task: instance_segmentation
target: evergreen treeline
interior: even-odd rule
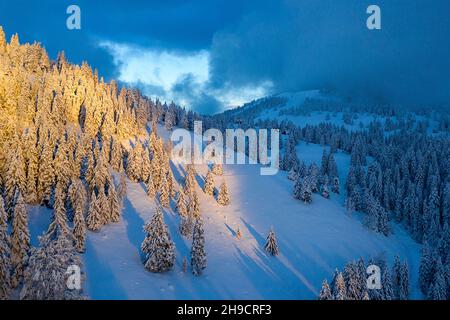
[[[105,224],[119,222],[128,179],[145,183],[151,196],[157,195],[161,204],[166,207],[175,195],[175,180],[170,168],[169,148],[156,134],[157,124],[162,122],[167,129],[177,126],[191,130],[198,115],[175,105],[153,101],[143,96],[136,90],[120,87],[113,81],[107,83],[85,63],[79,65],[69,64],[62,52],[55,61],[51,61],[43,47],[39,43],[21,45],[17,33],[7,42],[3,30],[0,26],[0,252],[0,299],[16,298],[25,299],[77,299],[84,298],[83,290],[67,290],[65,283],[69,275],[65,273],[69,265],[82,266],[77,254],[85,251],[86,230],[97,231]],[[53,210],[52,222],[47,231],[41,238],[39,247],[31,248],[28,224],[28,205],[43,205]],[[135,138],[132,147],[128,148],[122,144],[123,139],[147,135],[147,123],[153,128],[148,138]]]

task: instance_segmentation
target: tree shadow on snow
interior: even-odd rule
[[[101,253],[97,252],[88,236],[86,243],[86,252],[83,256],[87,278],[96,279],[92,281],[86,281],[86,284],[89,284],[88,292],[91,299],[127,299],[127,296],[124,290],[108,263],[101,261]]]
[[[141,244],[144,239],[144,234],[143,227],[145,222],[139,215],[128,198],[124,198],[124,207],[122,216],[126,225],[127,235],[130,242],[135,246],[139,253],[141,260],[144,260],[144,255],[141,251]]]

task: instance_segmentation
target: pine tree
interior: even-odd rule
[[[180,190],[180,192],[179,196],[177,200],[177,212],[179,213],[180,217],[180,224],[179,228],[180,232],[183,236],[187,236],[191,234],[192,233],[193,225],[193,219],[194,221],[193,213],[194,209],[195,208],[191,207],[191,201],[189,204],[189,210],[188,208],[185,201],[184,194],[182,190]]]
[[[38,151],[36,147],[36,134],[35,130],[30,130],[30,134],[27,145],[27,164],[26,187],[27,203],[33,204],[37,204],[38,202],[37,186],[38,170],[39,166]]]
[[[92,193],[89,206],[86,223],[88,229],[92,231],[99,231],[102,225],[102,221],[100,204],[94,191],[92,191]]]
[[[433,265],[434,265],[432,249],[427,241],[425,241],[422,248],[422,252],[421,257],[419,271],[419,281],[420,287],[423,293],[426,294],[428,293],[428,289],[432,281],[433,273]]]
[[[0,196],[0,234],[0,241],[4,241],[9,247],[10,243],[10,238],[8,234],[7,214],[5,209],[4,206],[3,197]],[[5,231],[3,232],[1,232],[1,231]]]
[[[227,186],[225,180],[221,185],[219,189],[218,197],[217,198],[217,202],[221,205],[225,206],[230,204],[230,197],[229,195]]]
[[[177,211],[181,217],[186,217],[188,213],[185,198],[184,192],[181,190],[180,189],[179,195],[176,202],[176,207]]]
[[[53,215],[53,220],[49,227],[48,233],[57,232],[62,232],[66,237],[69,233],[69,229],[67,223],[67,218],[65,204],[65,194],[63,190],[62,182],[58,182],[55,193],[55,199]]]
[[[388,268],[384,266],[381,271],[382,272],[381,277],[382,300],[393,300],[394,298],[394,293],[393,289],[392,278]]]
[[[11,148],[8,153],[6,177],[5,182],[5,196],[6,207],[9,213],[11,214],[13,210],[16,192],[20,192],[22,195],[25,191],[26,182],[25,179],[25,174],[24,161],[19,141],[18,140],[15,142],[19,145],[14,148]]]
[[[340,186],[338,177],[335,177],[333,180],[332,191],[333,193],[340,194]]]
[[[346,286],[344,278],[342,273],[338,272],[333,282],[334,287],[333,288],[333,300],[345,300],[347,299]]]
[[[129,178],[133,181],[137,182],[142,180],[143,156],[142,158],[143,149],[141,144],[138,140],[135,147],[132,150],[130,154],[128,159],[128,163],[126,171]]]
[[[70,266],[77,266],[81,269],[81,261],[75,252],[74,248],[70,239],[62,234],[56,238],[52,238],[47,235],[40,238],[41,247],[37,248],[33,248],[31,252],[29,262],[24,275],[24,285],[20,293],[20,299],[25,300],[75,300],[84,299],[82,289],[76,289],[70,290],[67,285],[69,275],[68,271]]]
[[[174,248],[174,243],[172,242],[166,226],[163,219],[162,209],[157,205],[153,219],[145,225],[144,229],[147,234],[141,246],[141,250],[145,253],[145,268],[152,272],[164,272],[170,270],[173,266],[175,259]]]
[[[433,300],[447,300],[447,293],[448,283],[446,280],[446,272],[444,268],[440,257],[438,257],[436,263],[434,278],[431,286],[430,287],[428,294],[428,299]]]
[[[206,176],[205,182],[203,190],[207,195],[212,196],[214,195],[214,177],[211,171],[208,171],[208,172]]]
[[[161,204],[164,208],[168,208],[170,207],[170,203],[169,192],[166,178],[164,177],[163,177],[161,185],[161,191],[159,195],[159,200]]]
[[[207,261],[206,262],[205,242],[203,225],[203,221],[201,217],[196,219],[195,227],[194,225],[193,239],[191,251],[191,267],[192,273],[196,276],[201,275],[203,271],[206,267]]]
[[[323,153],[321,163],[321,173],[324,177],[324,175],[328,175],[328,159],[329,157],[327,152],[325,148],[323,151]]]
[[[328,283],[326,279],[325,279],[322,284],[322,287],[319,296],[319,300],[333,300],[332,294]]]
[[[400,277],[398,295],[399,300],[408,300],[409,294],[409,270],[407,262],[405,261],[402,265],[400,269]]]
[[[193,167],[194,166],[189,164],[187,167],[187,169],[184,186],[185,193],[189,195],[195,190],[195,172]]]
[[[113,183],[111,183],[109,187],[108,194],[108,200],[110,207],[111,216],[110,217],[110,222],[116,223],[120,221],[121,211],[121,207],[119,197],[115,189],[115,187]]]
[[[77,206],[81,208],[83,212],[86,205],[86,190],[83,184],[80,179],[76,178],[73,178],[68,191],[68,196],[73,212]]]
[[[153,180],[150,175],[150,177],[146,183],[146,186],[147,194],[150,198],[154,198],[156,194],[156,192]]]
[[[6,41],[5,34],[2,27],[0,25],[0,55],[6,53],[7,42]]]
[[[212,169],[212,173],[215,175],[219,175],[219,176],[223,175],[223,171],[222,164],[218,164],[214,163]]]
[[[188,206],[188,212],[190,216],[194,219],[198,218],[200,215],[200,204],[198,196],[196,192],[195,191],[191,194],[190,199]]]
[[[10,246],[10,240],[7,231],[7,217],[6,212],[3,205],[3,200],[0,195],[0,300],[7,300],[9,297],[11,289],[11,279],[10,275],[11,271],[11,262],[10,258],[11,254]]]
[[[30,235],[28,225],[28,213],[22,196],[19,192],[14,212],[13,229],[11,239],[11,261],[13,272],[12,281],[12,285],[15,289],[17,287],[23,274],[23,269],[25,264],[28,257],[28,253],[30,248]]]
[[[121,173],[120,178],[120,180],[117,193],[118,193],[118,196],[122,205],[127,193],[126,184],[126,175],[123,173]]]
[[[323,178],[322,193],[322,197],[326,198],[327,200],[330,196],[328,188],[328,177],[326,174]]]
[[[75,246],[76,250],[80,253],[82,253],[85,251],[86,231],[86,224],[84,216],[84,207],[78,202],[77,202],[74,209],[74,217],[73,224],[74,222],[73,233],[75,242]]]
[[[299,176],[294,187],[294,198],[304,201],[306,203],[311,203],[312,201],[312,197],[311,180],[309,176],[302,178]]]
[[[333,179],[338,177],[338,171],[336,163],[334,157],[333,153],[330,153],[328,161],[328,169],[327,173],[330,178]]]
[[[111,207],[105,192],[105,187],[103,186],[99,188],[98,196],[97,198],[99,206],[99,212],[100,224],[103,225],[107,224],[111,219]]]
[[[392,279],[393,285],[394,299],[398,300],[400,295],[399,290],[400,290],[401,274],[401,270],[400,272],[401,266],[400,257],[397,255],[396,254],[394,261],[394,265],[392,271]]]
[[[272,227],[268,235],[265,246],[264,247],[265,251],[272,255],[273,256],[275,256],[279,254],[279,249],[277,241],[273,228]]]
[[[49,202],[52,192],[52,188],[55,180],[55,176],[53,164],[53,149],[51,143],[46,142],[43,147],[39,162],[38,187],[38,200],[42,203]]]

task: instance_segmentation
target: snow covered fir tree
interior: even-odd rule
[[[450,300],[450,114],[446,107],[412,106],[371,102],[342,97],[332,90],[317,90],[274,94],[213,115],[197,113],[195,106],[182,106],[147,95],[122,80],[107,80],[86,62],[71,64],[63,51],[51,59],[41,43],[21,43],[17,33],[8,38],[0,26],[0,300],[142,299],[245,298],[347,300],[400,300],[415,299]],[[212,143],[205,138],[209,129],[216,129],[226,137],[227,130],[239,128],[250,135],[252,129],[267,130],[268,157],[278,154],[280,170],[276,175],[261,175],[260,168],[267,167],[262,152],[255,156],[264,164],[233,165],[225,162],[181,163],[173,153],[178,145],[170,136],[180,128],[194,141],[197,135],[205,134],[203,149]],[[367,287],[368,267],[376,265],[380,270],[381,289],[375,290]],[[232,157],[237,157],[237,139],[233,146],[227,146]],[[242,153],[247,160],[254,155],[247,146]],[[196,120],[202,123],[201,132],[194,132]],[[250,143],[251,135],[243,139]]]
[[[152,219],[145,225],[144,229],[147,234],[141,245],[141,249],[145,256],[144,264],[146,269],[152,272],[166,272],[172,268],[175,260],[174,248],[174,244],[171,239],[164,221],[162,210],[158,205]]]

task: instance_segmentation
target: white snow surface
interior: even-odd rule
[[[86,251],[82,256],[86,278],[84,288],[90,299],[316,299],[325,277],[329,282],[336,267],[342,270],[346,262],[362,257],[366,260],[371,257],[384,252],[391,265],[395,254],[406,260],[410,267],[412,298],[421,298],[417,279],[420,255],[420,245],[413,241],[401,226],[392,224],[394,232],[389,238],[363,228],[359,214],[349,216],[343,206],[343,195],[332,194],[329,200],[323,199],[320,195],[314,194],[312,204],[306,205],[292,197],[293,182],[287,179],[287,174],[281,171],[275,176],[260,176],[260,165],[224,165],[224,176],[215,176],[215,188],[225,179],[231,196],[231,204],[225,207],[218,205],[214,199],[205,195],[201,190],[207,171],[207,165],[197,165],[197,190],[205,223],[207,266],[203,275],[195,278],[188,268],[187,274],[182,271],[183,257],[189,258],[192,239],[185,239],[178,231],[179,219],[172,199],[170,210],[164,209],[164,218],[176,247],[176,263],[170,272],[157,274],[145,271],[140,245],[144,238],[143,225],[154,213],[154,200],[147,197],[144,184],[128,182],[122,217],[120,223],[104,226],[99,233],[88,232]],[[37,245],[37,236],[47,229],[51,214],[48,209],[33,207],[30,213],[30,224],[33,245]],[[299,158],[308,163],[313,161],[320,165],[323,146],[302,143],[297,148]],[[275,231],[281,253],[278,257],[267,256],[263,248],[267,235],[272,226]],[[339,152],[335,157],[338,166],[342,191],[349,166],[349,155]],[[179,165],[173,165],[174,175],[179,182],[183,181],[184,169]],[[235,236],[238,227],[243,235],[239,241]],[[167,138],[168,133],[163,131],[162,135]]]

